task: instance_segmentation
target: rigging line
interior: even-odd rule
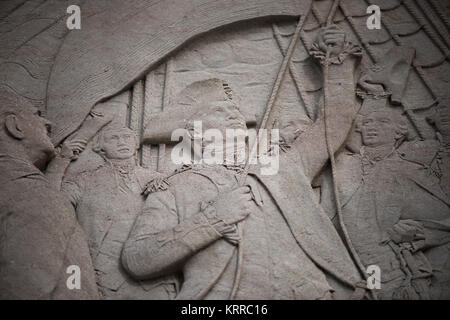
[[[424,73],[422,69],[417,63],[413,62],[412,66],[416,72],[423,83],[427,88],[434,99],[438,98],[438,96],[434,91],[430,82]],[[394,41],[396,45],[400,46],[404,45],[404,43],[400,38],[393,30],[392,26],[385,20],[382,19],[381,22],[382,25],[391,36]],[[365,0],[366,3],[369,3],[368,0]]]
[[[450,21],[446,14],[443,12],[445,12],[441,7],[439,3],[438,4],[436,0],[429,0],[429,4],[431,5],[435,12],[439,17],[445,26],[448,31],[450,32]]]
[[[329,137],[328,122],[327,124],[329,106],[328,85],[329,67],[330,51],[330,47],[328,46],[326,54],[323,79],[324,81],[324,114],[325,136],[326,143],[330,159],[334,194],[339,222],[341,228],[346,242],[350,252],[363,278],[367,280],[367,275],[364,266],[361,261],[356,250],[352,244],[349,234],[344,222],[341,203],[340,194],[338,188],[337,170],[336,167],[335,157]],[[330,9],[327,20],[326,26],[333,24],[333,18],[337,10],[338,6],[340,6],[340,0],[334,0],[332,7]]]
[[[407,10],[414,19],[422,26],[425,33],[442,53],[446,57],[450,57],[450,52],[447,46],[447,43],[441,41],[439,38],[440,35],[439,30],[433,31],[432,27],[436,26],[432,23],[428,23],[427,20],[430,21],[426,14],[426,9],[417,2],[418,7],[415,6],[413,0],[402,1]]]
[[[412,64],[414,70],[426,88],[427,88],[433,99],[439,99],[438,95],[435,93],[429,80],[425,74],[421,66],[419,66],[414,60]],[[381,20],[381,24],[391,37],[397,46],[403,46],[404,42],[400,39],[399,35],[398,35],[393,32],[392,27],[389,23],[384,20]],[[413,112],[409,112],[408,117],[415,128],[421,128],[417,123],[418,121],[415,116]],[[420,138],[425,136],[424,132],[418,131],[417,132]],[[374,63],[378,63],[378,59],[374,59]],[[368,4],[371,4],[367,0],[363,0]],[[343,8],[341,4],[341,9]]]
[[[284,79],[296,45],[300,37],[300,34],[306,20],[306,19],[310,12],[312,7],[312,0],[304,14],[300,17],[296,29],[289,46],[278,73],[277,78],[273,87],[271,95],[268,101],[264,115],[259,127],[259,129],[265,129],[267,125],[270,116],[274,108],[275,103],[279,93],[282,82]],[[237,248],[238,252],[237,260],[237,264],[234,282],[230,295],[231,301],[235,298],[239,285],[242,271],[243,251],[242,243],[244,239],[243,236],[243,231],[245,224],[245,220],[237,226],[240,239],[240,243]],[[250,165],[250,156],[247,157],[245,167],[241,175],[238,180],[239,185],[242,186],[245,184],[248,174]],[[258,137],[252,147],[252,152],[248,153],[251,155],[256,151],[258,146],[263,135],[257,134]]]
[[[293,62],[294,61],[290,61],[289,68],[290,74],[293,80],[299,95],[300,100],[304,105],[307,115],[312,121],[313,119],[314,111],[311,107],[307,102],[306,98],[307,92],[300,80],[297,73],[297,69]],[[283,56],[286,54],[286,48],[284,48],[282,43],[281,34],[277,25],[273,22],[272,27],[275,39],[281,52]]]
[[[442,40],[449,49],[450,47],[450,41],[449,34],[445,26],[444,22],[441,21],[441,24],[439,24],[433,11],[432,6],[429,1],[419,1],[415,0],[416,4],[423,10],[423,13],[427,19],[437,32]]]
[[[347,22],[349,23],[352,30],[355,34],[358,40],[363,46],[368,55],[369,59],[370,57],[371,62],[376,62],[376,56],[369,42],[365,40],[363,36],[356,25],[352,17],[345,7],[341,4],[339,4],[339,7],[346,18]]]

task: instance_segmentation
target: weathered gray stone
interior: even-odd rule
[[[0,299],[221,299],[237,298],[290,299],[367,298],[390,299],[450,299],[450,135],[449,126],[450,38],[449,7],[445,0],[407,1],[372,1],[381,8],[381,29],[367,29],[367,0],[277,0],[92,0],[82,1],[5,0],[0,2]],[[183,141],[196,138],[195,121],[203,121],[202,134],[213,127],[224,133],[227,128],[249,129],[245,147],[251,150],[258,128],[279,129],[279,139],[261,156],[276,155],[279,146],[279,170],[274,176],[261,174],[262,165],[228,164],[192,164],[184,167],[174,161],[173,151],[180,145],[170,139],[175,129],[187,129]],[[366,268],[373,264],[381,268],[381,289],[367,290]],[[81,6],[81,30],[69,30],[66,25],[68,5]],[[81,267],[81,289],[69,290],[66,281],[70,264]],[[53,123],[49,141],[45,128],[47,122],[33,113],[38,110]],[[204,135],[196,155],[201,156],[211,142]],[[221,157],[232,149],[215,150]]]
[[[2,102],[0,107],[1,121],[0,143],[1,197],[0,205],[1,211],[0,278],[0,299],[94,299],[99,297],[93,274],[93,269],[85,235],[76,220],[75,212],[68,201],[40,170],[54,154],[54,148],[47,134],[48,121],[40,117],[37,109],[24,99],[7,92],[1,92],[0,97]],[[68,277],[67,270],[73,264],[81,269],[81,289],[72,290],[66,285]],[[60,161],[60,155],[54,161]]]
[[[177,280],[171,276],[157,281],[139,283],[129,279],[121,267],[120,258],[123,244],[126,240],[137,215],[140,213],[144,198],[143,192],[151,180],[157,179],[158,173],[143,168],[136,164],[135,157],[138,145],[135,133],[131,129],[124,127],[107,126],[99,133],[94,144],[94,151],[100,154],[105,161],[99,167],[65,179],[63,183],[62,190],[68,197],[76,209],[77,217],[81,226],[86,232],[95,270],[97,275],[97,283],[103,298],[110,299],[169,299],[175,297]]]

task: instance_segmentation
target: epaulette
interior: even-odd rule
[[[180,173],[190,170],[194,168],[194,165],[192,164],[183,164],[182,166],[176,169],[175,169],[173,173],[168,176],[170,177]]]
[[[169,181],[169,177],[170,178],[178,174],[192,169],[194,167],[191,165],[184,165],[176,169],[171,173],[165,176],[158,177],[153,179],[148,182],[142,193],[145,197],[152,193],[160,191],[164,191],[167,190],[170,185]]]

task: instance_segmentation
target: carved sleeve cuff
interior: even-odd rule
[[[216,215],[215,202],[211,201],[206,202],[202,201],[200,204],[200,209],[210,225],[226,240],[235,246],[239,241],[239,234],[236,225],[232,225],[227,223]]]
[[[214,201],[207,201],[209,202],[202,201],[200,204],[200,210],[203,215],[211,226],[220,234],[222,235],[226,232],[225,231],[229,225],[227,224],[222,220],[216,216],[216,212],[214,204]]]
[[[195,214],[192,218],[186,220],[182,223],[177,226],[173,229],[173,240],[181,242],[185,246],[189,248],[191,252],[197,252],[216,240],[220,239],[223,235],[217,231],[202,212]]]

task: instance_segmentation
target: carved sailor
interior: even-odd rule
[[[52,124],[39,115],[39,111],[28,100],[9,92],[1,91],[0,96],[0,253],[0,299],[98,299],[98,294],[94,272],[85,234],[76,220],[75,212],[69,202],[59,190],[56,184],[46,177],[43,172],[48,162],[55,155],[55,149],[47,134]],[[74,150],[82,151],[83,143],[67,144],[63,146],[62,151],[53,161],[53,166],[57,161],[65,169],[72,158]],[[68,278],[72,275],[79,278],[72,281]]]
[[[224,165],[195,165],[179,171],[168,178],[168,190],[150,193],[144,206],[123,249],[122,258],[125,269],[136,279],[149,279],[177,271],[184,277],[178,299],[311,299],[349,298],[360,279],[359,273],[330,221],[317,202],[311,186],[312,179],[316,176],[328,159],[322,118],[297,138],[289,151],[280,156],[279,171],[276,175],[263,175],[257,168],[249,174],[244,187],[238,183],[242,168]],[[202,120],[203,131],[214,127],[223,132],[227,128],[246,128],[246,122],[234,100],[229,95],[228,85],[218,78],[192,83],[179,94],[177,107],[150,122],[150,129],[145,134],[147,143],[170,142],[172,129],[190,127],[191,121]],[[329,124],[334,132],[332,142],[336,149],[343,143],[355,117],[354,70],[357,59],[352,55],[343,54],[330,67],[330,89],[337,98],[330,114]],[[335,30],[322,32],[322,39],[338,48],[344,47],[344,34]],[[156,125],[170,119],[173,125],[164,131]],[[242,233],[237,232],[236,224],[240,222]]]
[[[407,125],[405,117],[387,107],[380,110],[372,110],[363,116],[359,129],[361,133],[363,145],[358,153],[344,152],[337,157],[337,178],[342,204],[343,218],[352,243],[365,267],[376,264],[381,270],[381,289],[377,291],[379,299],[428,299],[434,296],[430,288],[433,277],[433,266],[424,254],[426,250],[446,244],[450,239],[450,207],[446,197],[432,177],[419,165],[401,158],[397,149],[407,135]]]
[[[169,277],[155,281],[138,282],[127,276],[120,264],[120,253],[137,215],[141,209],[144,199],[142,194],[150,180],[156,179],[158,174],[137,164],[135,157],[138,147],[137,137],[131,129],[114,124],[106,127],[99,133],[94,141],[93,150],[104,158],[104,163],[97,168],[72,177],[67,178],[63,184],[63,190],[70,198],[72,203],[75,207],[79,222],[88,235],[89,246],[97,276],[97,281],[103,299],[169,299],[175,295],[177,283],[176,279]]]

